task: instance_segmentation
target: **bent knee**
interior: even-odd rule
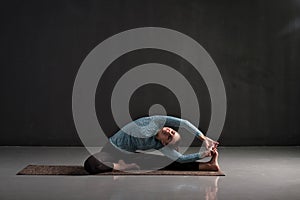
[[[113,163],[106,162],[102,162],[96,159],[95,157],[91,156],[84,162],[84,169],[90,174],[94,174],[106,172],[114,170],[113,169]]]

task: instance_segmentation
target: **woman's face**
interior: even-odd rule
[[[157,134],[156,138],[161,141],[161,142],[163,145],[174,144],[180,139],[180,137],[179,133],[174,130],[171,128],[167,127],[163,127]]]

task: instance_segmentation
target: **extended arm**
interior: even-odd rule
[[[166,156],[175,161],[182,163],[193,162],[197,160],[201,159],[205,157],[210,156],[210,152],[206,151],[205,151],[202,153],[199,152],[199,153],[188,154],[184,155],[180,153],[174,149],[167,146],[164,147],[158,150],[161,152]]]
[[[153,119],[156,120],[165,121],[165,122],[164,126],[181,127],[185,128],[188,131],[193,134],[199,139],[202,141],[204,141],[206,138],[202,132],[200,130],[187,120],[178,118],[176,117],[168,116],[156,115],[158,116],[153,116]]]
[[[188,131],[193,134],[199,139],[205,143],[206,149],[212,150],[211,149],[218,146],[218,142],[212,140],[204,135],[200,130],[187,120],[178,118],[176,117],[168,116],[156,115],[158,116],[153,116],[153,118],[154,120],[163,121],[165,122],[164,126],[182,127],[186,129]]]

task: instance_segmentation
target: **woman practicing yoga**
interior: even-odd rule
[[[219,171],[217,147],[219,143],[203,135],[203,133],[187,120],[169,116],[156,115],[154,116],[140,118],[128,124],[111,137],[109,138],[109,142],[103,147],[101,151],[89,157],[84,164],[85,170],[91,174],[111,171],[115,170],[122,171],[133,169],[154,169],[158,168],[166,170],[179,170],[184,171],[195,170]],[[178,152],[177,147],[178,143],[181,138],[178,132],[169,127],[182,127],[194,135],[199,139],[204,142],[206,149],[204,152],[184,155]],[[146,151],[145,150],[155,149],[160,151],[164,156],[135,152],[138,150]],[[195,162],[197,160],[212,156],[211,160],[208,162]]]

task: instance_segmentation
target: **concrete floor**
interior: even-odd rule
[[[0,200],[17,199],[41,199],[45,200],[50,199],[60,200],[67,199],[73,200],[80,199],[96,199],[100,200],[105,199],[211,199],[270,199],[274,200],[279,199],[300,199],[300,147],[220,147],[220,166],[227,176],[221,177],[162,176],[20,176],[14,175],[20,170],[29,164],[72,164],[77,165],[82,164],[88,153],[84,148],[76,147],[0,147]]]

